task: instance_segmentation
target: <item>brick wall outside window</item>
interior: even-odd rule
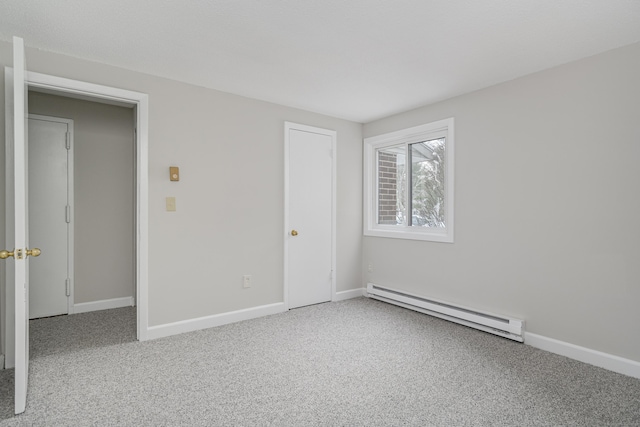
[[[378,224],[397,224],[397,155],[392,153],[387,153],[380,151],[378,153]]]

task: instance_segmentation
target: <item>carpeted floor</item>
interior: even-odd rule
[[[135,310],[127,308],[32,321],[30,388],[26,413],[13,417],[13,371],[0,371],[0,426],[345,426],[640,426],[640,381],[445,321],[372,300],[362,298],[307,307],[272,316],[147,342],[135,342]]]

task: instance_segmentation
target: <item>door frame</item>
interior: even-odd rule
[[[136,112],[135,134],[136,154],[136,222],[136,282],[137,328],[137,340],[142,341],[147,340],[149,327],[148,316],[148,221],[149,180],[148,175],[148,137],[149,103],[148,94],[28,71],[26,77],[28,87],[44,92],[86,100],[134,108]],[[15,362],[13,336],[14,322],[13,296],[12,287],[6,281],[5,329],[5,368],[12,368]],[[10,112],[5,108],[5,124],[7,135],[12,131]],[[5,89],[13,74],[13,67],[5,67]],[[9,91],[5,90],[5,106],[9,103]],[[6,210],[14,208],[7,202]]]
[[[290,198],[290,173],[289,169],[290,163],[290,131],[294,130],[319,134],[329,136],[332,142],[331,147],[332,170],[331,175],[331,205],[331,268],[332,272],[331,277],[331,301],[336,301],[336,220],[337,212],[336,208],[337,156],[337,131],[284,121],[284,228],[283,232],[284,240],[284,275],[283,298],[285,310],[289,310],[289,242],[291,225],[289,220]]]
[[[75,251],[74,240],[74,224],[75,220],[74,207],[74,190],[75,186],[74,177],[74,120],[46,115],[34,114],[29,113],[27,118],[36,120],[47,121],[66,124],[69,135],[69,147],[67,150],[67,203],[69,206],[69,221],[67,224],[67,276],[69,280],[69,294],[67,297],[67,314],[74,314],[74,286],[75,282],[74,271],[74,255]]]

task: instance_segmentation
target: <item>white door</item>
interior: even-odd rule
[[[287,234],[285,238],[285,291],[288,295],[288,308],[293,308],[330,301],[332,297],[334,285],[334,204],[334,164],[335,132],[291,123],[285,123],[285,157],[286,195],[285,230]]]
[[[69,174],[72,120],[33,115],[29,115],[28,125],[29,147],[28,155],[29,177],[28,199],[29,213],[29,237],[31,241],[36,242],[44,254],[38,261],[31,264],[29,272],[29,284],[30,288],[29,309],[30,319],[69,313],[69,297],[71,293],[71,285],[69,271],[70,248],[69,243],[69,224],[71,220],[71,206],[69,200],[70,185]]]
[[[15,414],[24,412],[26,405],[29,353],[28,340],[28,299],[29,295],[28,260],[29,255],[37,256],[39,250],[28,250],[27,169],[26,159],[27,147],[27,131],[26,122],[27,100],[26,71],[23,39],[13,37],[13,70],[5,70],[5,90],[13,92],[8,98],[7,110],[13,117],[6,124],[8,129],[6,141],[7,165],[7,199],[12,208],[7,207],[7,242],[13,243],[13,248],[2,251],[2,258],[13,257],[13,261],[7,271],[7,288],[12,287],[12,292],[7,292],[8,297],[14,301],[14,359],[9,362],[15,365]]]

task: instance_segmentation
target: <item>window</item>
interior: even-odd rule
[[[388,237],[443,242],[453,242],[454,195],[453,191],[454,163],[454,118],[444,120],[395,132],[364,139],[365,156],[364,175],[365,186],[364,207],[365,214],[364,234],[368,236]]]

